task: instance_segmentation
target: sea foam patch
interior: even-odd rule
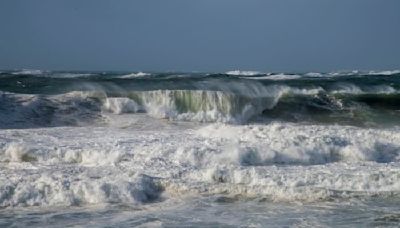
[[[63,127],[0,131],[0,137],[8,142],[2,145],[0,204],[4,207],[65,205],[127,204],[134,205],[190,196],[215,195],[238,196],[246,198],[257,197],[275,201],[289,201],[294,200],[311,202],[352,197],[364,198],[373,197],[389,197],[400,193],[400,165],[400,131],[396,129],[371,129],[343,126],[301,125],[276,122],[268,124],[235,125],[213,124],[202,126],[164,126],[161,121],[158,127],[144,129],[139,127],[143,121],[150,121],[144,115],[142,121],[138,121],[127,128],[121,128],[117,126],[103,127]]]

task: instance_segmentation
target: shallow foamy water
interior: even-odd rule
[[[299,202],[286,203],[278,202],[273,203],[259,199],[242,199],[228,198],[221,196],[205,197],[188,198],[177,200],[167,200],[163,202],[156,202],[149,205],[136,206],[116,205],[85,207],[54,208],[14,209],[5,211],[0,214],[0,226],[38,226],[42,227],[51,226],[63,227],[70,226],[101,227],[183,227],[216,227],[329,227],[333,226],[348,227],[374,227],[379,226],[396,227],[400,221],[399,202],[390,200],[375,200],[361,201],[355,200],[336,202],[303,203]]]
[[[92,226],[183,226],[251,226],[255,227],[276,226],[358,226],[397,225],[400,221],[400,129],[377,129],[329,125],[311,125],[276,122],[243,125],[211,124],[200,124],[159,120],[140,114],[110,115],[107,126],[12,129],[0,131],[0,207],[0,226],[69,226],[73,225]]]

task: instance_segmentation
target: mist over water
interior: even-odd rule
[[[0,203],[0,224],[7,226],[16,225],[81,225],[89,223],[95,226],[178,226],[183,224],[191,226],[322,226],[359,225],[364,226],[395,225],[400,222],[399,194],[400,186],[400,71],[309,73],[268,73],[236,70],[222,73],[88,72],[57,72],[33,70],[5,71],[0,73]]]

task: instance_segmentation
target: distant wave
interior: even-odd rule
[[[322,73],[314,72],[310,72],[303,75],[306,75],[304,76],[311,77],[321,77],[325,75]]]
[[[12,72],[13,75],[39,75],[44,73],[45,72],[41,70],[31,69],[23,69],[23,70],[15,72]]]
[[[287,80],[298,79],[302,77],[301,75],[297,75],[281,74],[276,74],[272,75],[263,76],[253,77],[241,77],[246,79],[261,80],[277,80],[275,81],[282,80]]]
[[[389,71],[391,70],[383,71],[362,71],[354,70],[352,71],[343,71],[331,72],[326,75],[327,76],[356,76],[375,75],[381,75],[388,76],[393,75],[400,74],[400,70],[395,70]]]
[[[232,70],[234,71],[229,71],[224,74],[236,76],[251,76],[260,75],[264,74],[262,72],[254,71],[248,71]]]
[[[87,77],[92,76],[97,74],[91,73],[53,73],[55,74],[44,75],[48,77],[61,78],[72,78]]]
[[[133,78],[137,78],[149,76],[151,75],[150,73],[139,72],[135,73],[132,73],[116,77],[119,78],[128,79]]]
[[[391,75],[400,74],[400,70],[393,70],[391,71],[370,71],[369,74],[372,75]]]
[[[95,72],[75,72],[49,71],[33,69],[21,69],[23,70],[9,71],[4,71],[0,74],[19,75],[30,75],[43,77],[66,78],[74,78],[94,76],[109,77],[115,78],[130,79],[141,78],[151,76],[159,76],[162,78],[180,78],[185,77],[185,78],[214,75],[220,75],[220,73],[207,74],[205,73],[188,73],[184,74],[180,73],[156,73],[138,72],[134,72],[122,75],[115,72],[105,72],[101,73]],[[328,78],[332,77],[355,76],[376,76],[380,75],[385,76],[398,75],[400,74],[400,70],[367,71],[354,70],[350,71],[317,72],[299,73],[275,73],[271,72],[269,73],[257,71],[252,71],[233,70],[221,73],[232,76],[245,77],[251,79],[280,80],[284,80],[297,79],[303,77]]]

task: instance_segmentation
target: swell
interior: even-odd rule
[[[63,126],[76,126],[92,124],[96,123],[102,119],[101,112],[102,96],[105,94],[93,92],[73,92],[57,95],[43,95],[17,94],[0,91],[0,128],[31,128],[40,127]]]
[[[400,118],[400,94],[334,94],[320,93],[313,96],[286,96],[280,99],[279,103],[271,110],[264,110],[263,116],[272,119],[276,119],[293,122],[307,122],[312,123],[335,124],[351,125],[367,127],[388,126],[398,125]]]

